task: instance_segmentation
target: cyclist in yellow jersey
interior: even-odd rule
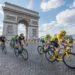
[[[57,56],[58,56],[59,51],[60,53],[60,48],[59,44],[63,42],[61,41],[64,41],[64,38],[66,34],[66,32],[64,30],[62,31],[58,34],[53,37],[52,37],[51,41],[52,45],[56,48]]]
[[[55,41],[55,39],[58,39],[58,43],[61,43],[63,41],[66,34],[66,32],[64,30],[62,31],[58,34],[53,37],[52,37],[51,41]]]

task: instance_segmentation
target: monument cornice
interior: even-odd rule
[[[4,23],[13,24],[18,24],[16,22],[4,21],[2,22]]]
[[[29,16],[34,17],[38,19],[40,18],[39,15],[39,13],[25,8],[12,4],[5,2],[5,6],[3,6],[3,10],[5,11],[6,10],[19,14],[24,14]],[[14,8],[13,9],[13,7],[14,7]]]
[[[32,25],[34,26],[30,25],[29,25],[28,27],[39,27],[37,26]]]
[[[40,14],[37,12],[32,10],[22,7],[21,7],[17,5],[6,2],[5,1],[5,5],[8,5],[13,7],[14,6],[16,8],[18,8],[29,11],[30,12],[34,12],[32,13]]]
[[[19,14],[27,15],[28,16],[39,19],[40,17],[35,15],[29,14],[25,12],[21,11],[19,11],[12,9],[12,10],[9,8],[3,7],[4,10],[6,10]]]
[[[3,21],[3,23],[11,24],[18,25],[18,23],[14,22],[16,23],[8,21]],[[39,26],[29,25],[27,26],[30,27],[37,27]]]

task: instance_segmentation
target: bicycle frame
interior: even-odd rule
[[[57,61],[62,61],[62,56],[65,54],[66,55],[68,59],[70,59],[70,55],[68,50],[67,47],[63,48],[63,52],[62,52],[60,57],[60,53],[59,55],[55,49],[53,57],[55,57]],[[71,49],[70,45],[69,47],[68,45],[69,49]],[[57,56],[58,54],[59,58],[55,56]]]
[[[47,51],[48,48],[46,44],[44,44],[43,46],[42,44],[42,49],[43,53]]]

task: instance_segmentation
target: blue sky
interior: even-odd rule
[[[75,0],[0,0],[0,5],[7,1],[8,2],[18,5],[22,7],[24,7],[35,11],[39,12],[40,17],[39,26],[39,36],[45,35],[49,33],[52,35],[56,34],[57,33],[61,30],[63,29],[67,31],[68,34],[75,34],[75,20],[74,22],[75,18]],[[0,10],[0,26],[3,26],[2,25],[3,16],[1,12],[3,10]],[[0,28],[0,33],[2,31],[1,27]]]

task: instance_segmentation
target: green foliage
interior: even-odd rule
[[[74,38],[70,35],[66,35],[65,38],[66,40],[70,40]]]
[[[50,34],[48,34],[45,36],[40,37],[41,40],[46,40],[44,41],[49,40],[51,39],[51,38]]]
[[[42,40],[45,40],[45,36],[43,36],[39,38]]]
[[[45,38],[45,40],[50,40],[51,39],[51,35],[49,34],[47,34]]]

